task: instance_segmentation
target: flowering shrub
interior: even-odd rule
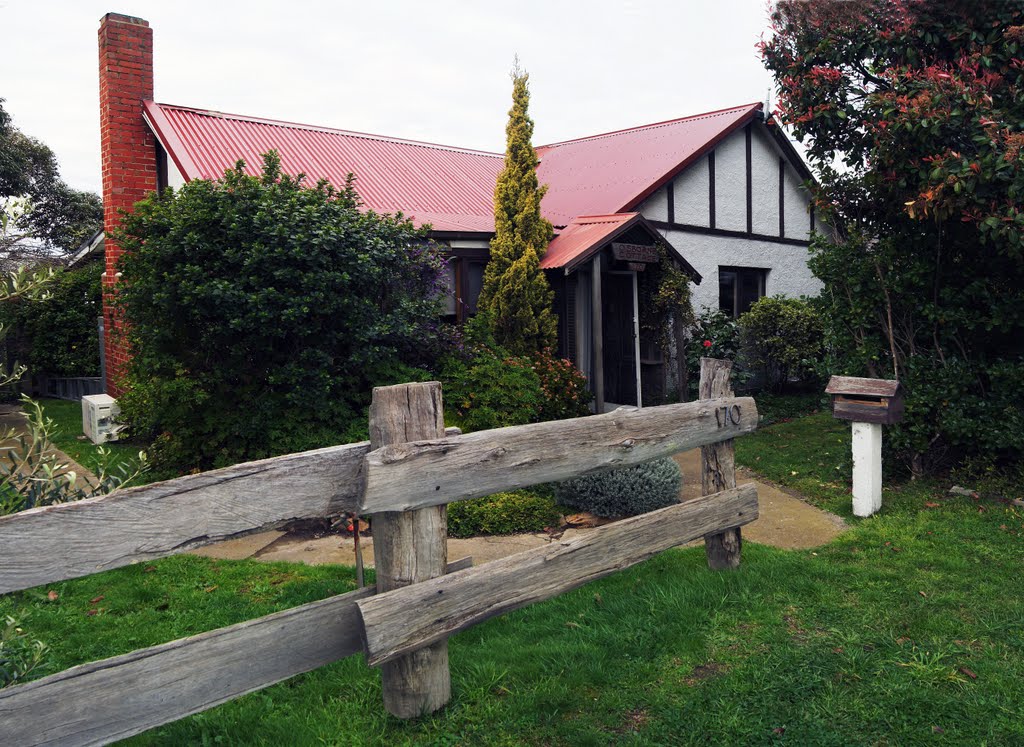
[[[534,356],[532,366],[541,381],[542,400],[538,419],[542,421],[564,419],[590,415],[589,405],[593,395],[587,390],[587,384],[585,375],[569,360],[556,358],[550,348],[545,348],[542,352]]]
[[[724,312],[704,307],[690,332],[691,338],[686,347],[685,354],[688,371],[689,398],[694,399],[699,395],[700,359],[706,357],[736,361],[740,349],[740,330],[736,320]],[[733,377],[734,387],[746,380],[741,372],[734,369]]]

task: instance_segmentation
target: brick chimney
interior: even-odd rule
[[[98,34],[99,48],[99,87],[104,229],[109,234],[119,222],[118,210],[130,208],[149,193],[157,189],[157,168],[155,139],[144,122],[142,101],[153,99],[153,61],[152,30],[146,20],[109,12],[101,21]],[[111,304],[117,281],[117,265],[122,249],[107,235],[105,246],[106,271],[104,277],[104,343],[107,393],[116,398],[123,392],[120,381],[126,370],[128,354],[121,324]]]

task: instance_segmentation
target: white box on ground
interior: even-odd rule
[[[853,485],[853,512],[855,516],[862,517],[870,516],[880,510],[882,503],[882,424],[853,421],[852,426]]]
[[[82,396],[83,432],[93,443],[98,444],[117,440],[121,426],[113,421],[120,412],[119,407],[115,399],[106,394]]]

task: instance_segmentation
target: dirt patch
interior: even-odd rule
[[[697,666],[684,680],[685,684],[691,687],[718,676],[727,670],[724,666],[715,662],[710,662]]]
[[[616,731],[619,733],[638,732],[646,725],[649,720],[649,715],[645,709],[635,709],[625,712],[622,726]]]

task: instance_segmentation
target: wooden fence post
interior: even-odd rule
[[[372,527],[378,594],[444,575],[447,561],[446,506],[441,505],[407,512],[383,512],[372,515]],[[375,388],[369,414],[370,445],[373,450],[389,444],[444,437],[442,394],[440,382],[426,382]],[[411,718],[435,711],[447,704],[450,698],[450,677],[447,640],[412,652],[382,666],[383,696],[385,706],[390,713],[401,718]]]
[[[702,455],[701,465],[702,495],[708,495],[736,487],[735,453],[734,440],[730,439],[701,447]],[[742,544],[741,531],[738,527],[719,533],[705,536],[705,544],[708,563],[711,569],[735,569],[740,565]],[[703,400],[733,396],[730,377],[733,365],[731,361],[708,358],[702,358],[700,368],[699,399]],[[731,416],[727,411],[723,417]]]

